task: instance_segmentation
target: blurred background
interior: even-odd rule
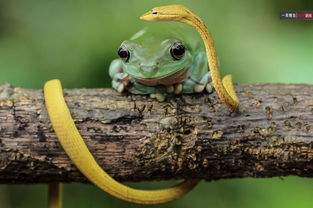
[[[313,10],[313,1],[306,0],[257,0],[253,1],[245,0],[230,1],[222,0],[190,0],[172,1],[158,0],[150,1],[128,0],[101,1],[65,0],[14,0],[8,1],[0,0],[0,84],[7,82],[19,87],[41,89],[45,81],[55,78],[60,78],[65,88],[87,88],[110,87],[110,82],[107,71],[111,60],[118,57],[116,52],[121,42],[142,28],[156,23],[139,21],[138,16],[155,6],[177,3],[186,5],[205,20],[214,38],[221,66],[222,74],[233,74],[236,83],[276,82],[283,83],[302,83],[313,84],[313,21],[303,21],[279,20],[279,13],[283,10]],[[203,182],[193,191],[182,199],[165,205],[159,205],[154,207],[171,207],[176,208],[221,207],[244,208],[253,207],[300,208],[313,206],[313,179],[293,177],[267,179],[241,179],[221,180],[209,183]],[[109,196],[91,185],[67,184],[64,191],[64,208],[133,207],[145,207],[122,202]],[[37,208],[47,207],[47,185],[0,185],[0,208]],[[154,188],[167,186],[169,182],[150,182],[148,183],[127,183],[132,186],[143,188]]]

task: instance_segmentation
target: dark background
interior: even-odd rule
[[[184,4],[203,18],[213,35],[221,65],[222,74],[233,74],[236,83],[274,82],[285,83],[304,83],[313,84],[313,21],[283,21],[278,18],[281,10],[313,10],[313,1],[257,0],[253,1],[245,0],[230,1],[222,0],[169,1],[161,0],[146,1],[132,0],[97,1],[67,0],[12,0],[8,1],[0,0],[0,83],[8,82],[20,87],[41,89],[45,81],[55,78],[60,78],[65,88],[86,88],[109,87],[108,67],[112,59],[117,58],[116,52],[121,42],[145,26],[157,24],[139,20],[139,16],[153,7],[175,3]],[[177,201],[164,205],[154,206],[159,207],[188,208],[209,207],[220,208],[225,207],[240,208],[261,207],[292,208],[313,207],[313,179],[293,177],[268,179],[235,179],[212,182],[203,182],[193,191],[185,197]],[[64,208],[131,207],[145,207],[122,202],[109,196],[91,185],[73,184],[66,184],[64,192]],[[0,208],[37,208],[47,207],[47,185],[0,185]],[[147,183],[127,183],[134,187],[153,189],[168,186],[170,182],[151,182]]]

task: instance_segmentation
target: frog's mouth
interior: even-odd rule
[[[139,83],[149,86],[166,85],[164,86],[180,83],[187,79],[187,69],[182,69],[178,71],[173,73],[151,78],[144,78],[133,76],[132,77],[136,79]]]

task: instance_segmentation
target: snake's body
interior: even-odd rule
[[[143,204],[156,204],[165,203],[179,198],[189,192],[192,188],[198,184],[199,179],[188,179],[179,184],[169,188],[158,190],[139,190],[128,187],[116,181],[99,166],[89,150],[77,129],[66,104],[64,98],[61,84],[59,80],[51,80],[45,84],[44,90],[46,105],[50,119],[56,134],[62,146],[70,158],[79,170],[93,183],[101,189],[115,197],[132,203]],[[239,101],[235,93],[230,75],[221,80],[218,68],[216,54],[212,38],[205,25],[200,18],[184,7],[179,5],[169,5],[171,6],[158,7],[142,16],[141,19],[155,21],[161,20],[164,21],[176,21],[191,25],[199,32],[205,44],[210,69],[214,86],[222,101],[232,110],[238,107]],[[59,192],[55,190],[59,187],[54,184],[50,186],[51,193],[49,203],[49,208],[61,208]]]

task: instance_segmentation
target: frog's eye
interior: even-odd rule
[[[177,42],[175,43],[174,43],[170,50],[171,56],[176,60],[180,60],[183,56],[185,52],[185,48],[183,44],[181,42]]]
[[[121,59],[125,62],[127,62],[130,56],[128,49],[124,46],[121,46],[118,50],[118,54]]]

